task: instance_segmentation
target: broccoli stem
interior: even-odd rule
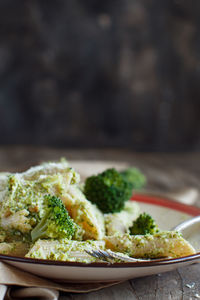
[[[50,210],[48,210],[45,215],[32,231],[31,234],[32,241],[34,242],[39,238],[44,238],[46,235],[47,225],[47,221],[50,214]]]

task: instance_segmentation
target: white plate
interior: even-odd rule
[[[200,251],[197,254],[189,256],[173,259],[162,259],[150,262],[124,263],[116,263],[109,265],[106,263],[92,263],[88,264],[80,263],[55,261],[39,260],[34,259],[13,257],[2,255],[0,257],[3,261],[21,269],[40,276],[60,281],[83,282],[101,282],[118,281],[170,271],[182,266],[188,265],[196,262],[200,262]],[[164,230],[170,229],[185,220],[197,215],[200,215],[200,209],[175,202],[157,196],[139,195],[135,195],[132,199],[139,202],[142,211],[150,213],[156,220],[160,228]]]

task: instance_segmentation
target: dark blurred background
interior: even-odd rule
[[[93,147],[98,148],[107,147],[128,148],[138,151],[179,151],[200,150],[200,1],[144,0],[24,0],[0,0],[0,144],[21,144],[44,145],[60,147]]]

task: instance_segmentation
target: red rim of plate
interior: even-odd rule
[[[167,198],[163,198],[159,196],[155,195],[149,195],[139,194],[135,194],[131,199],[131,200],[148,204],[160,206],[169,208],[181,212],[186,213],[192,216],[196,216],[200,215],[200,208],[188,205],[182,203],[176,202],[172,200]]]

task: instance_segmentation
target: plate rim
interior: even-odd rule
[[[39,259],[27,258],[12,256],[8,256],[1,254],[0,257],[3,261],[9,261],[22,263],[29,264],[36,264],[50,266],[71,267],[77,267],[98,268],[132,268],[151,267],[182,263],[186,262],[193,261],[200,259],[200,252],[198,252],[192,255],[180,257],[179,258],[159,259],[142,262],[133,262],[111,263],[104,262],[94,263],[96,262],[91,263],[71,262],[59,261],[51,260]]]
[[[159,266],[172,264],[177,263],[182,263],[186,262],[193,261],[200,259],[200,251],[192,255],[175,258],[163,259],[159,259],[142,262],[131,262],[113,263],[103,262],[95,263],[97,262],[88,263],[74,262],[60,261],[40,259],[29,258],[13,256],[5,255],[0,253],[0,259],[4,261],[18,262],[32,264],[40,264],[49,266],[72,267],[76,267],[99,268],[131,268],[135,267],[135,268]],[[178,212],[188,213],[188,215],[195,216],[200,215],[200,208],[189,205],[183,204],[175,201],[167,197],[156,195],[150,194],[134,194],[130,200],[135,201],[153,205],[164,207],[175,210],[180,211]]]
[[[152,193],[148,194],[148,193],[138,193],[133,195],[131,199],[133,201],[135,201],[153,205],[164,207],[171,209],[176,210],[183,213],[186,213],[192,216],[196,216],[200,215],[200,208],[198,207],[193,206],[178,202],[174,200],[169,197],[165,196],[161,196],[160,194]],[[148,198],[148,202],[147,200]]]

